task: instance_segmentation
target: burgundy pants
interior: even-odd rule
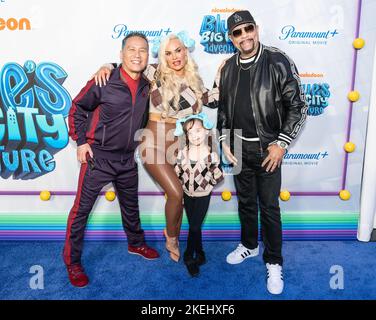
[[[85,230],[88,218],[94,204],[102,188],[106,185],[111,182],[115,188],[120,206],[121,215],[123,227],[128,239],[128,243],[133,246],[140,246],[145,243],[144,236],[144,232],[141,226],[139,214],[138,195],[138,172],[134,157],[129,157],[131,158],[124,161],[118,161],[102,159],[95,159],[93,167],[91,167],[87,164],[82,164],[80,172],[77,193],[73,206],[69,214],[67,225],[65,246],[64,247],[64,261],[68,265],[81,263],[81,257]]]

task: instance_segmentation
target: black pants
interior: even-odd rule
[[[268,154],[267,150],[261,151],[259,142],[250,142],[242,140],[241,173],[234,176],[234,180],[238,198],[238,208],[241,227],[241,243],[246,247],[250,249],[256,248],[258,244],[258,212],[260,208],[261,231],[265,249],[264,248],[263,259],[265,263],[276,264],[283,265],[282,250],[282,227],[279,203],[279,197],[281,185],[281,169],[277,168],[272,172],[266,172],[265,167],[260,166]],[[240,157],[239,149],[235,149],[235,157]]]
[[[201,228],[209,206],[210,200],[210,194],[206,196],[200,197],[190,197],[184,193],[184,205],[186,212],[189,224],[189,230],[187,242],[187,248],[185,254],[192,257],[196,253],[202,253],[203,249],[202,244],[202,232]]]

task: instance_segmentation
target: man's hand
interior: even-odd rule
[[[78,161],[82,164],[87,163],[87,155],[88,153],[90,157],[93,158],[93,153],[91,148],[89,144],[87,142],[86,144],[80,145],[77,149],[77,157]]]
[[[105,86],[110,77],[111,71],[113,68],[113,66],[111,64],[112,69],[108,67],[111,65],[106,65],[104,66],[103,66],[94,74],[92,78],[95,78],[95,84],[101,86],[99,87]]]
[[[222,148],[224,153],[226,157],[229,162],[235,165],[237,165],[238,161],[237,159],[232,153],[229,146],[226,143],[222,142]]]
[[[273,144],[268,147],[269,154],[265,159],[262,164],[262,167],[268,166],[266,168],[266,172],[272,172],[278,167],[276,166],[280,167],[282,160],[286,150],[282,148],[276,144]]]

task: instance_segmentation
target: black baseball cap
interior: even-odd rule
[[[248,10],[245,10],[241,11],[237,11],[230,15],[228,19],[227,18],[228,33],[231,34],[234,28],[239,25],[247,23],[252,23],[256,25],[256,23],[253,17],[249,11]]]

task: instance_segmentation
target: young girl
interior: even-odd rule
[[[184,204],[189,224],[189,230],[187,243],[187,247],[184,253],[184,262],[190,275],[196,277],[199,273],[199,267],[206,262],[205,254],[202,245],[202,235],[201,228],[209,206],[211,192],[214,185],[223,180],[223,174],[219,166],[219,157],[217,153],[212,150],[211,136],[209,134],[213,126],[205,113],[198,114],[189,116],[183,119],[179,120],[176,124],[175,136],[185,135],[184,147],[178,153],[175,170],[182,184],[184,193]]]

